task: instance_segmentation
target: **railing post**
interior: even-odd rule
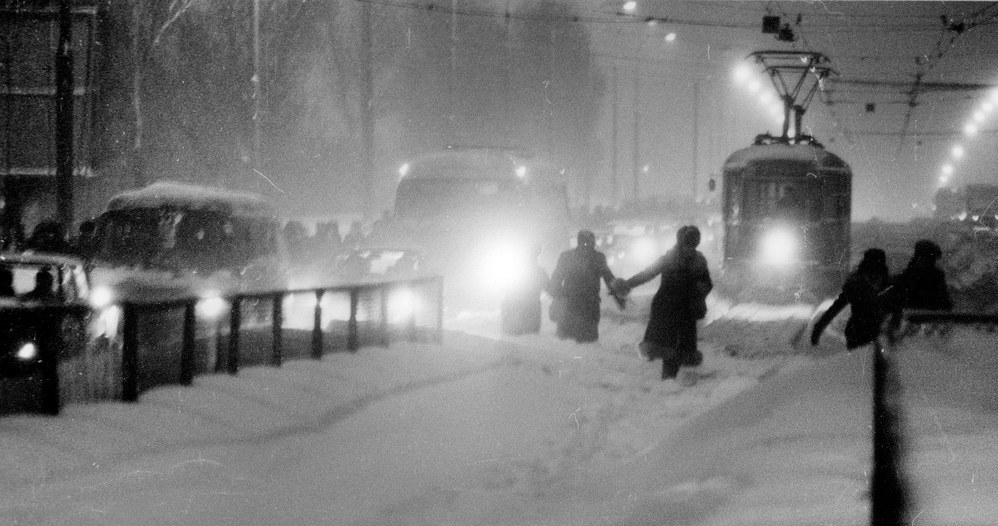
[[[223,345],[222,332],[222,319],[220,316],[215,322],[215,367],[214,372],[219,373],[223,372],[225,364],[225,360],[222,359],[226,356],[225,346]]]
[[[358,351],[358,337],[357,316],[357,312],[359,296],[359,289],[355,287],[350,289],[350,310],[348,324],[347,347],[349,351],[354,352]]]
[[[196,315],[195,310],[196,302],[190,301],[185,304],[184,309],[183,341],[181,355],[181,364],[180,381],[182,385],[191,385],[193,380],[194,372],[194,351],[196,332]]]
[[[892,525],[909,524],[905,519],[908,501],[908,493],[902,476],[900,472],[902,468],[903,444],[899,433],[900,417],[887,399],[889,383],[895,382],[888,357],[884,355],[884,351],[878,338],[874,343],[873,374],[873,405],[872,410],[873,452],[870,497],[870,525]]]
[[[283,333],[282,329],[283,321],[283,303],[284,297],[283,293],[276,293],[272,299],[272,357],[271,364],[278,367],[282,366],[282,361]]]
[[[388,304],[389,292],[393,286],[383,284],[380,288],[380,328],[382,345],[386,347],[390,344],[388,314]]]
[[[123,310],[123,322],[122,375],[122,400],[128,402],[137,402],[138,390],[138,310],[136,304],[125,303],[121,306]]]
[[[323,337],[321,324],[322,320],[322,309],[321,304],[324,290],[320,289],[315,291],[316,303],[314,313],[312,347],[312,357],[315,359],[321,359],[323,352]]]
[[[58,358],[64,343],[61,336],[57,322],[64,316],[68,314],[69,310],[52,310],[45,308],[39,311],[40,317],[45,320],[42,326],[42,333],[39,340],[42,381],[42,410],[45,414],[54,415],[59,414],[60,404],[58,369]]]
[[[239,365],[239,347],[241,320],[242,298],[237,296],[231,301],[230,320],[230,330],[227,360],[227,370],[230,375],[234,375],[238,373]]]

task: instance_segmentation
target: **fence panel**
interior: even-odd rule
[[[102,314],[89,313],[89,317],[101,316],[109,338],[97,338],[88,330],[76,330],[71,353],[60,349],[57,366],[41,367],[29,377],[17,379],[0,378],[0,414],[16,412],[56,412],[60,403],[118,399],[136,402],[140,393],[156,386],[174,384],[189,385],[195,376],[211,372],[237,374],[241,367],[257,365],[280,365],[289,358],[321,358],[325,353],[350,350],[372,345],[386,345],[396,338],[440,342],[442,330],[442,278],[433,278],[289,291],[234,294],[203,307],[204,300],[185,298],[159,302],[126,303]],[[102,318],[114,311],[111,323]]]

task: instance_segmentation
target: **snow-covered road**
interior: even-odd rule
[[[641,360],[633,348],[644,326],[624,320],[606,320],[599,344],[578,345],[553,339],[548,326],[542,335],[499,341],[451,331],[442,346],[409,344],[328,355],[321,362],[291,360],[283,368],[251,367],[234,376],[200,376],[192,388],[161,387],[144,394],[138,404],[72,405],[58,418],[20,416],[0,419],[0,524],[485,524],[732,524],[860,524],[866,521],[869,459],[870,353],[843,353],[841,343],[830,337],[817,349],[791,346],[814,308],[714,307],[718,320],[703,331],[708,376],[691,388],[658,380],[658,366]],[[928,524],[987,524],[996,515],[998,422],[995,416],[992,340],[971,332],[939,341],[913,339],[899,356],[912,446],[910,469],[916,480],[917,513]],[[454,322],[469,331],[481,320],[480,333],[495,325],[488,315]],[[987,366],[968,375],[970,364],[985,361]]]

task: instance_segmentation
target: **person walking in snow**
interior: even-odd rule
[[[676,246],[662,256],[649,267],[619,284],[619,288],[627,292],[661,274],[660,286],[652,301],[648,324],[641,345],[642,353],[651,360],[662,359],[662,380],[671,379],[677,376],[680,366],[696,366],[702,362],[703,356],[697,349],[697,320],[706,317],[705,298],[713,287],[704,255],[696,249],[700,242],[701,235],[698,227],[690,225],[678,229]]]
[[[915,242],[913,255],[902,273],[892,279],[889,294],[892,310],[898,310],[903,308],[929,310],[952,310],[953,306],[949,294],[944,271],[937,267],[937,261],[941,258],[942,252],[938,244],[928,239],[923,239]]]
[[[855,270],[849,275],[838,297],[816,322],[812,330],[810,340],[812,345],[817,345],[823,331],[835,317],[848,304],[851,308],[851,314],[845,328],[846,345],[849,350],[871,343],[878,337],[886,311],[882,295],[888,284],[888,270],[885,251],[878,248],[872,248],[865,251],[862,259]]]
[[[537,262],[542,248],[538,245],[534,245],[529,257],[524,258],[522,280],[514,286],[504,296],[501,303],[501,328],[503,333],[510,335],[535,334],[540,332],[542,315],[541,294],[548,286],[549,279],[547,273]]]
[[[598,325],[600,318],[600,279],[602,278],[608,289],[614,290],[611,286],[616,280],[607,263],[606,256],[595,249],[595,234],[587,229],[578,232],[576,248],[564,251],[560,255],[550,280],[548,290],[555,302],[563,302],[563,311],[557,318],[557,337],[564,339],[574,339],[580,343],[598,341]]]

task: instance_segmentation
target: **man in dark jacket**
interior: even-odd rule
[[[699,229],[694,226],[684,226],[677,233],[677,242],[675,248],[669,251],[650,266],[618,286],[626,292],[661,275],[660,287],[653,298],[648,323],[641,346],[644,353],[652,360],[659,358],[663,359],[662,380],[675,378],[681,365],[697,366],[702,362],[702,355],[697,349],[697,321],[706,315],[705,297],[713,287],[705,257],[697,250],[701,237]]]
[[[952,310],[952,304],[949,294],[944,272],[935,265],[942,255],[941,248],[931,240],[923,239],[915,243],[913,255],[904,271],[893,279],[890,294],[893,309],[904,308],[930,310]]]
[[[847,305],[851,305],[851,314],[845,328],[846,346],[850,350],[873,342],[879,334],[885,315],[885,307],[880,296],[887,286],[888,272],[885,252],[881,249],[873,248],[865,251],[863,258],[855,271],[850,274],[842,288],[842,292],[829,308],[816,322],[811,333],[811,345],[817,345],[822,332],[837,314]]]
[[[583,230],[578,233],[576,248],[561,253],[550,280],[549,293],[556,301],[564,301],[564,310],[557,323],[557,334],[559,338],[566,339],[571,338],[580,343],[598,341],[598,325],[600,318],[600,279],[602,278],[609,290],[615,278],[607,264],[606,256],[595,249],[595,236],[592,231]]]

